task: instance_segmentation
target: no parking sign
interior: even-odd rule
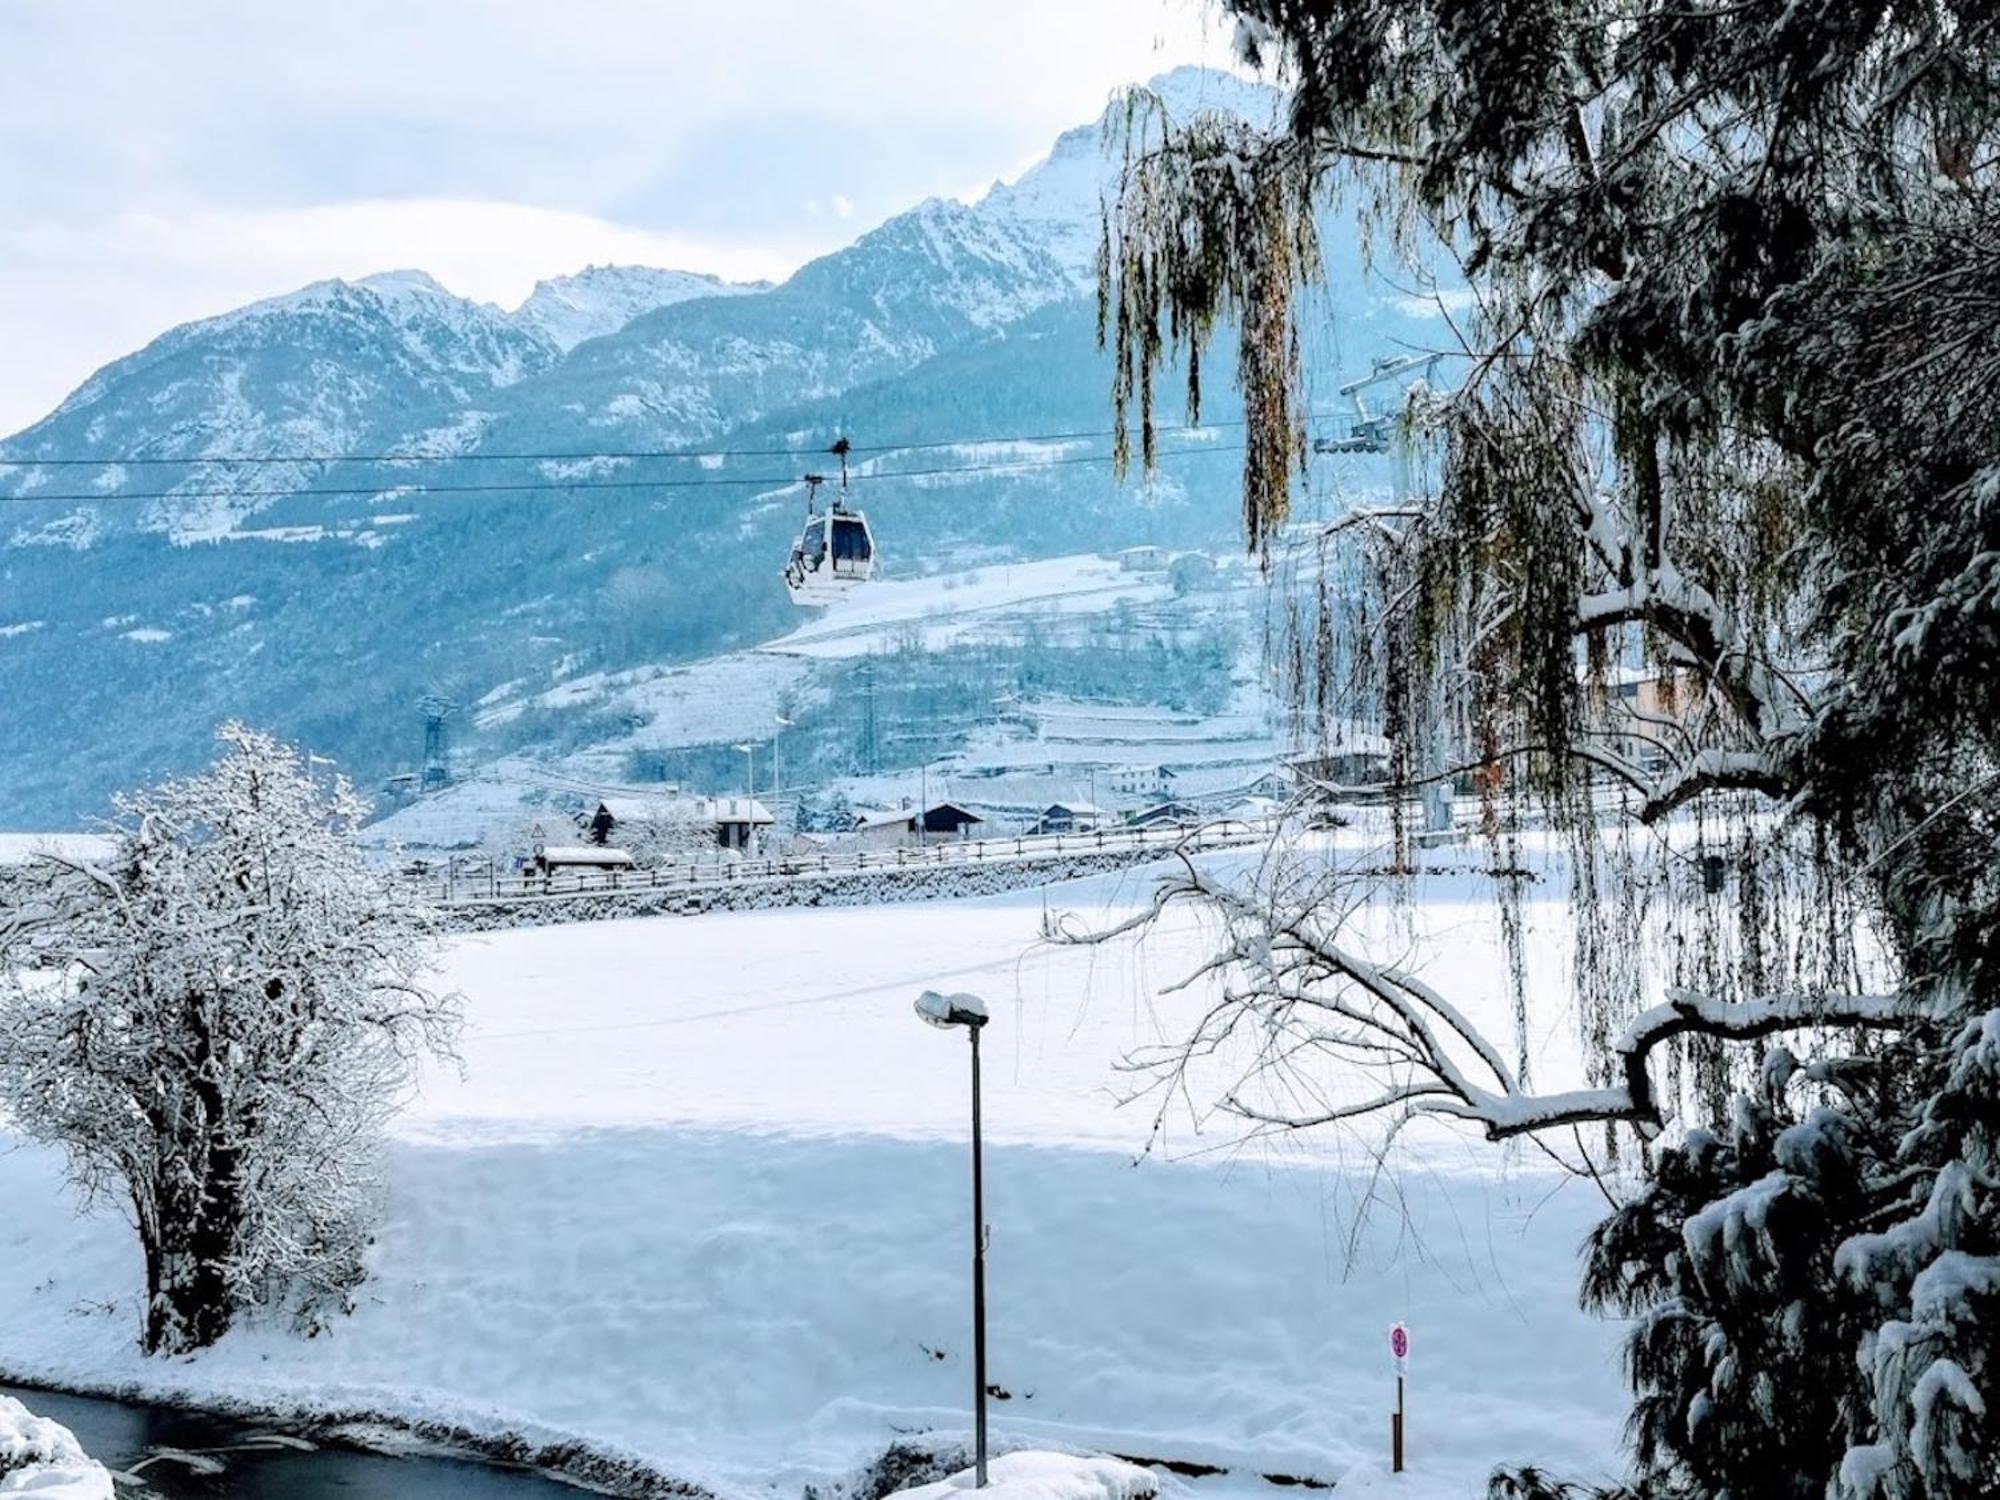
[[[1391,1326],[1389,1338],[1390,1349],[1399,1373],[1405,1369],[1409,1353],[1410,1343],[1409,1335],[1405,1325],[1398,1323]]]

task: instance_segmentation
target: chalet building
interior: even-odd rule
[[[1104,811],[1088,801],[1054,803],[1046,808],[1029,830],[1036,834],[1062,834],[1094,831],[1109,821]]]
[[[1147,829],[1177,827],[1191,827],[1202,822],[1202,813],[1190,803],[1172,800],[1164,800],[1126,816],[1126,826]]]
[[[1175,774],[1171,768],[1158,765],[1115,766],[1108,773],[1107,779],[1111,790],[1118,795],[1150,799],[1167,797],[1172,793]]]
[[[857,841],[869,847],[893,847],[908,844],[970,838],[974,829],[985,821],[981,816],[956,803],[939,801],[924,808],[920,815],[914,805],[891,809],[863,808],[855,814],[854,831]]]

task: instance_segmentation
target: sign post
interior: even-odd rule
[[[1390,1330],[1390,1347],[1396,1371],[1396,1404],[1391,1423],[1392,1453],[1392,1472],[1401,1473],[1404,1468],[1405,1424],[1405,1381],[1410,1339],[1404,1324],[1396,1323]]]

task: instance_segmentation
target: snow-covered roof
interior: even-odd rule
[[[1109,815],[1102,809],[1091,802],[1063,800],[1049,804],[1045,813],[1065,812],[1075,816],[1105,817]]]
[[[914,824],[919,810],[914,806],[893,808],[881,807],[862,807],[854,810],[854,825],[856,829],[897,823]],[[964,804],[945,799],[928,804],[922,813],[927,821],[937,814],[948,812],[955,813],[970,821],[984,821],[983,817]]]

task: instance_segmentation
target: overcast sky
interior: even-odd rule
[[[175,0],[0,0],[0,435],[36,420],[95,368],[176,324],[327,277],[420,266],[460,293],[515,306],[538,278],[604,262],[664,265],[746,278],[778,276],[930,194],[968,196],[1038,159],[1061,130],[1094,117],[1112,90],[1184,62],[1228,63],[1228,26],[1198,0],[446,0]]]

